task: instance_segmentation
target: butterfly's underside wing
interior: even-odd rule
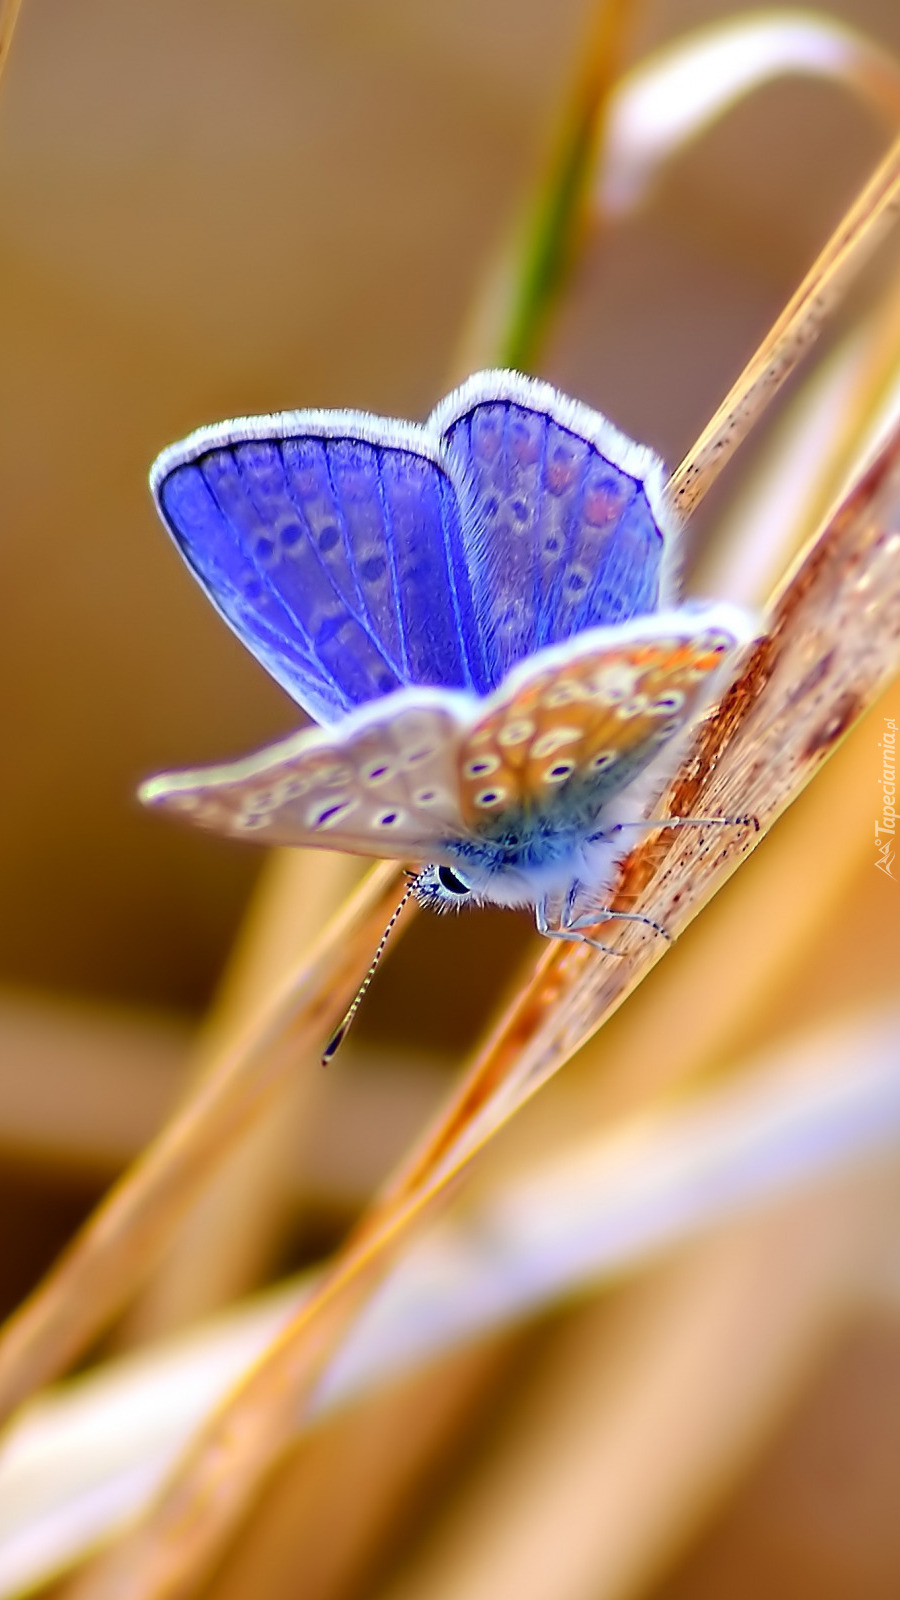
[[[613,639],[609,630],[586,635],[578,651],[542,653],[528,670],[512,673],[509,688],[461,739],[458,771],[460,813],[469,832],[481,832],[489,820],[510,813],[554,820],[585,804],[596,819],[610,799],[622,792],[695,718],[708,699],[713,680],[742,637],[720,608],[692,633],[675,613],[662,614],[636,635]]]
[[[664,506],[662,466],[652,452],[630,442],[597,413],[528,378],[503,372],[478,374],[446,399],[423,427],[350,412],[297,412],[232,422],[201,430],[161,455],[150,476],[159,509],[185,559],[223,616],[260,662],[318,722],[329,723],[404,686],[421,685],[484,695],[495,689],[515,662],[593,627],[619,624],[672,603],[674,526]]]
[[[315,846],[414,861],[452,862],[460,857],[455,845],[489,835],[505,817],[558,817],[570,794],[599,815],[608,799],[621,791],[697,716],[730,654],[750,636],[746,619],[722,604],[691,613],[673,611],[612,629],[592,629],[564,647],[551,647],[516,669],[487,700],[469,693],[409,688],[353,712],[336,729],[309,730],[235,765],[161,776],[145,786],[141,797],[213,831],[278,844]]]

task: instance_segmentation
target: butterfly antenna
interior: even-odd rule
[[[370,985],[391,934],[403,910],[415,890],[419,874],[411,874],[411,879],[385,928],[365,976],[343,1018],[324,1050],[321,1058],[323,1067],[329,1065],[343,1042]]]

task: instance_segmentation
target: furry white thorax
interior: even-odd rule
[[[468,886],[468,894],[451,891],[441,885],[438,864],[429,865],[420,872],[413,891],[422,906],[438,912],[460,909],[464,904],[501,906],[509,908],[538,907],[553,901],[568,905],[572,915],[605,907],[607,894],[616,882],[619,864],[635,845],[663,819],[653,815],[654,805],[676,765],[684,740],[677,740],[673,751],[666,749],[649,769],[606,805],[596,819],[595,837],[582,838],[565,858],[527,869],[509,866],[485,868],[461,859],[453,864],[452,873]]]

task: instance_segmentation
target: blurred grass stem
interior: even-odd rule
[[[384,863],[373,869],[328,927],[314,950],[258,1008],[242,1036],[232,1040],[189,1100],[84,1225],[40,1285],[5,1324],[0,1339],[0,1413],[8,1416],[18,1403],[79,1354],[122,1307],[149,1270],[210,1175],[307,1051],[311,1056],[348,1002],[376,939],[395,904],[396,866]]]
[[[12,38],[21,7],[21,0],[0,0],[0,76],[3,73],[9,53]]]
[[[624,61],[628,28],[635,12],[635,0],[602,0],[595,6],[546,171],[525,218],[497,263],[474,313],[470,329],[463,336],[458,364],[460,378],[486,362],[528,372],[533,370],[553,312],[586,230],[598,226],[593,192],[599,149],[603,142],[607,109]]]
[[[703,498],[734,453],[818,337],[822,329],[888,229],[893,225],[900,207],[900,141],[898,137],[845,216],[779,318],[690,451],[671,476],[668,488],[669,501],[680,514],[688,515]]]

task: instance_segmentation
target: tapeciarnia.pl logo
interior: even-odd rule
[[[875,826],[876,869],[893,878],[894,842],[896,831],[896,720],[885,717],[882,738],[878,743],[882,754],[882,768],[880,782],[882,793],[882,823]]]

